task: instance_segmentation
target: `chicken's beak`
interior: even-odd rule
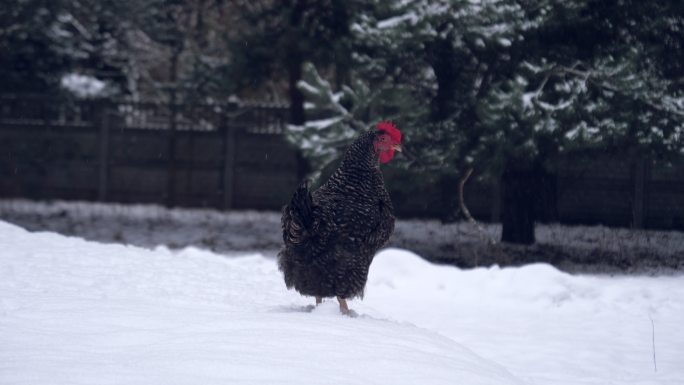
[[[398,144],[393,144],[392,147],[395,151],[402,152],[402,149],[401,144],[397,143]]]

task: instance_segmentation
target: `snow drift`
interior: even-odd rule
[[[31,233],[0,221],[0,384],[287,384],[514,384],[522,382],[535,385],[684,384],[684,275],[648,276],[570,275],[543,263],[514,268],[479,268],[467,270],[430,264],[412,253],[396,249],[382,250],[372,263],[364,301],[350,301],[359,318],[341,316],[333,299],[312,310],[313,300],[286,290],[272,254],[260,255],[253,253],[222,255],[190,247],[174,252],[160,246],[152,250],[114,244],[99,244],[49,233]],[[128,231],[149,232],[132,222]],[[83,226],[106,226],[93,220]]]
[[[224,384],[228,383],[309,384],[514,384],[520,383],[502,367],[482,358],[448,338],[428,330],[366,314],[365,307],[356,307],[359,317],[351,318],[340,315],[334,302],[327,302],[313,311],[308,305],[311,301],[285,289],[273,259],[255,255],[228,258],[191,248],[175,253],[163,248],[152,250],[116,245],[103,245],[49,233],[33,234],[0,221],[0,363],[0,384]]]

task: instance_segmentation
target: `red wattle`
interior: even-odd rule
[[[395,149],[391,148],[390,149],[380,152],[379,151],[378,158],[380,162],[381,163],[386,163],[390,161],[393,158],[394,154],[394,150]]]

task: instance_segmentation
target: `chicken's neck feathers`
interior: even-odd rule
[[[378,156],[373,147],[373,141],[376,134],[371,131],[364,134],[357,138],[347,150],[340,165],[323,186],[327,190],[345,191],[350,190],[356,193],[368,193],[378,187],[384,189],[384,185],[379,167]]]

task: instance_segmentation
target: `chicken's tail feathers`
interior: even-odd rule
[[[310,181],[306,180],[300,184],[295,192],[289,204],[284,207],[282,219],[283,237],[286,246],[299,248],[305,246],[308,236],[313,224],[313,203],[310,190]]]

